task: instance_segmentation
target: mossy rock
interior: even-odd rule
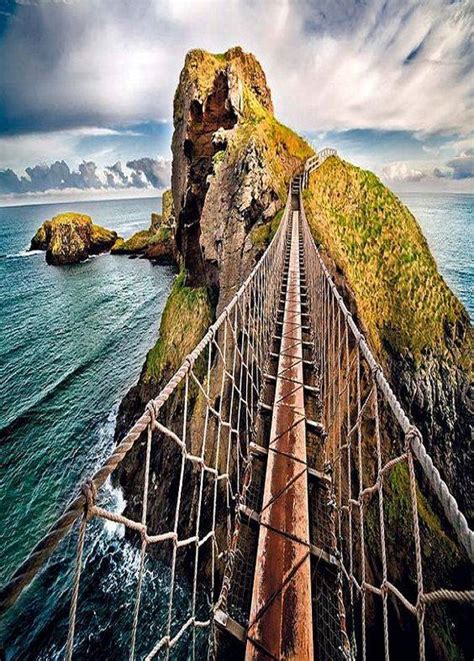
[[[133,235],[128,239],[122,239],[117,241],[111,249],[112,254],[133,254],[145,252],[152,234],[149,230],[141,230]]]
[[[192,351],[206,332],[213,319],[214,313],[206,287],[194,288],[185,286],[186,276],[184,269],[176,278],[169,296],[162,316],[160,328],[160,336],[156,344],[147,355],[143,377],[145,381],[158,380],[165,374],[170,375],[180,366],[186,355]]]
[[[250,238],[253,245],[262,251],[267,247],[273,238],[279,226],[285,209],[281,209],[271,220],[257,225],[250,231]]]
[[[45,221],[32,239],[30,249],[46,250],[46,260],[49,264],[60,265],[77,263],[86,259],[91,255],[97,254],[110,250],[117,240],[117,233],[97,225],[93,224],[92,220],[88,215],[72,212],[56,215],[52,220]]]

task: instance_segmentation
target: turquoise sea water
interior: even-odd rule
[[[0,536],[0,583],[4,582],[65,505],[75,485],[93,472],[111,450],[115,416],[120,399],[138,377],[146,353],[156,339],[160,316],[173,278],[171,268],[151,265],[148,261],[108,255],[99,256],[77,266],[47,267],[43,254],[26,254],[30,239],[42,221],[62,211],[75,210],[89,213],[95,221],[126,236],[148,225],[151,211],[159,210],[160,200],[151,199],[0,208],[0,511],[2,532]],[[137,551],[120,540],[121,530],[107,525],[86,548],[86,565],[91,569],[83,574],[77,634],[78,658],[125,658],[138,563]],[[74,540],[73,536],[59,549],[31,589],[27,590],[9,617],[2,624],[0,632],[8,659],[58,659],[65,641]],[[463,301],[472,316],[474,312],[474,272],[472,252],[474,196],[405,194],[399,195],[417,217],[445,279]],[[168,570],[149,565],[147,571],[140,640],[142,645],[158,640],[157,609],[164,608],[163,586]],[[109,486],[104,494],[110,506],[119,509],[123,506],[121,494]],[[177,608],[186,609],[186,591],[184,587],[176,598]]]
[[[447,283],[464,304],[470,315],[472,321],[474,316],[474,195],[437,193],[400,193],[399,197],[413,213],[420,225],[436,260],[440,271]]]
[[[174,275],[171,267],[153,266],[149,261],[109,255],[98,256],[78,265],[57,268],[46,265],[44,253],[28,254],[29,241],[42,221],[60,212],[73,210],[88,213],[98,223],[126,236],[149,225],[151,211],[160,210],[160,199],[146,199],[0,208],[0,507],[2,532],[0,538],[0,583],[4,582],[65,505],[74,487],[97,467],[111,451],[116,411],[121,398],[138,377],[147,351],[156,341],[160,317]],[[55,571],[65,556],[73,553],[73,544],[64,544],[48,570],[21,601],[12,622],[3,623],[8,658],[53,658],[64,641],[64,616],[67,611],[67,585],[71,575]],[[120,572],[104,574],[104,595],[126,593],[127,581],[135,581],[132,571],[138,559],[131,548],[122,553],[117,542],[118,530],[108,529],[100,539],[100,548],[88,548],[89,561],[118,565]],[[120,508],[121,495],[109,486],[107,496],[113,507]],[[99,629],[104,623],[97,614],[88,613]],[[45,598],[44,581],[55,584]],[[83,649],[93,655],[94,645]],[[48,625],[54,618],[55,627]]]

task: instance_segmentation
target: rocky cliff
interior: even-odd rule
[[[137,232],[127,239],[119,238],[113,246],[111,250],[112,254],[138,255],[151,260],[156,263],[163,264],[177,264],[179,257],[176,248],[174,233],[175,223],[174,209],[171,190],[167,190],[163,193],[162,200],[162,214],[154,213],[151,214],[151,223],[148,229]]]
[[[93,255],[108,251],[113,246],[117,239],[117,233],[94,224],[89,216],[73,212],[57,215],[51,220],[45,221],[37,231],[31,242],[30,250],[46,250],[46,260],[48,264],[59,265],[78,263]]]
[[[251,229],[270,221],[283,206],[290,177],[312,153],[310,146],[274,118],[271,96],[264,73],[256,59],[239,48],[233,48],[223,55],[214,56],[202,51],[191,51],[186,58],[174,102],[174,118],[172,187],[177,226],[176,231],[178,250],[182,253],[187,285],[210,287],[219,309],[228,302],[255,261],[258,251],[252,240]]]

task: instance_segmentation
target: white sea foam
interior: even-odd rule
[[[44,253],[44,251],[38,250],[31,250],[25,249],[17,253],[4,255],[7,259],[16,258],[29,257],[42,254]]]
[[[127,500],[125,500],[122,488],[113,486],[109,477],[104,485],[103,489],[107,499],[110,503],[109,507],[114,514],[122,514],[125,509]],[[105,521],[104,526],[104,530],[109,538],[116,537],[122,539],[125,535],[125,526],[111,521]]]

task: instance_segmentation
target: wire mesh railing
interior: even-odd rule
[[[420,432],[410,423],[337,289],[316,247],[305,215],[303,198],[300,194],[304,253],[310,313],[314,335],[314,357],[319,369],[322,421],[327,433],[325,448],[326,469],[332,472],[333,498],[339,559],[345,582],[345,605],[354,656],[358,658],[389,658],[401,652],[400,633],[404,634],[403,643],[406,652],[422,659],[426,658],[426,642],[428,637],[431,651],[436,648],[437,627],[450,626],[439,605],[449,603],[465,604],[473,601],[470,567],[473,557],[474,536],[457,504],[426,451]],[[452,566],[452,572],[443,565],[442,555],[445,551]],[[441,558],[431,558],[435,549],[440,549]],[[464,614],[455,613],[455,617],[463,620]],[[428,613],[432,617],[427,628]]]
[[[290,194],[282,221],[270,245],[232,300],[173,377],[156,398],[148,403],[145,410],[105,463],[86,484],[0,593],[0,614],[9,608],[42,567],[63,537],[78,523],[77,552],[71,591],[68,638],[65,647],[66,658],[72,658],[77,613],[81,606],[81,578],[84,551],[92,518],[123,525],[128,536],[140,544],[140,556],[134,605],[130,614],[129,655],[132,660],[136,652],[146,559],[148,555],[165,558],[170,566],[167,615],[160,629],[161,635],[145,656],[148,660],[161,653],[167,657],[183,638],[194,657],[199,630],[211,630],[216,607],[224,607],[231,578],[240,513],[252,477],[249,446],[254,433],[266,363],[269,357],[283,271],[290,200]],[[141,501],[132,513],[120,514],[98,505],[98,492],[108,478],[135,446],[135,458],[143,465]],[[176,466],[172,480],[158,486],[162,505],[157,513],[156,495],[160,461]],[[175,610],[175,596],[182,578],[191,586],[187,609]]]
[[[102,467],[96,472],[0,592],[0,614],[9,608],[46,562],[63,537],[78,526],[76,566],[73,579],[65,657],[72,658],[76,622],[81,603],[82,560],[92,519],[121,524],[140,547],[134,605],[129,618],[129,656],[136,657],[146,562],[149,556],[167,559],[166,613],[154,644],[144,652],[143,657],[170,656],[184,640],[194,657],[203,630],[212,648],[214,612],[226,608],[240,526],[240,511],[245,504],[252,476],[249,445],[253,438],[277,315],[291,203],[290,193],[282,222],[269,247],[227,307],[162,391],[148,406]],[[452,621],[441,609],[446,605],[457,607],[473,600],[474,592],[466,589],[473,555],[474,535],[427,452],[418,429],[410,423],[332,280],[312,238],[300,194],[301,229],[314,365],[318,371],[323,424],[327,434],[324,451],[327,470],[332,472],[331,503],[334,511],[339,569],[343,576],[346,625],[355,658],[396,657],[400,644],[416,647],[417,657],[425,659],[428,645],[436,650],[435,628],[451,627]],[[142,487],[140,501],[121,515],[99,505],[98,491],[131,451],[141,464]],[[311,171],[336,152],[328,149],[310,161],[300,180],[304,186]],[[176,606],[176,594],[184,580],[190,587],[186,608]],[[159,482],[160,467],[173,465],[172,479]],[[330,617],[339,622],[339,608]],[[335,592],[328,582],[327,593]]]

